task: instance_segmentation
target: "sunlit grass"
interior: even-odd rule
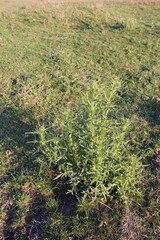
[[[125,239],[130,230],[134,237],[143,237],[154,240],[158,238],[158,186],[160,105],[159,104],[159,14],[160,8],[158,4],[132,4],[109,2],[105,1],[96,3],[86,2],[79,4],[71,2],[67,4],[58,3],[52,5],[42,1],[37,2],[32,0],[28,3],[3,2],[1,10],[0,41],[0,120],[1,174],[2,238],[21,239],[28,237],[42,239],[118,239]]]

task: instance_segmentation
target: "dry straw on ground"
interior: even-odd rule
[[[0,3],[1,7],[14,7],[23,5],[31,7],[35,7],[37,6],[42,7],[46,5],[47,4],[53,4],[57,6],[67,3],[72,3],[89,2],[98,2],[96,3],[105,2],[120,2],[134,4],[145,4],[160,3],[160,0],[40,0],[42,1],[36,0],[0,0]]]

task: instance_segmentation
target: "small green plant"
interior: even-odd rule
[[[135,186],[140,177],[141,165],[140,159],[134,154],[133,155],[128,142],[127,136],[130,126],[130,121],[124,118],[118,109],[116,102],[117,96],[117,92],[121,86],[119,79],[113,79],[111,83],[107,87],[96,82],[92,83],[86,91],[82,95],[81,103],[69,108],[66,108],[64,112],[61,120],[59,120],[49,128],[41,127],[38,132],[40,139],[40,148],[47,157],[49,168],[53,165],[58,167],[59,177],[64,177],[69,178],[69,182],[71,187],[71,193],[81,191],[84,197],[89,197],[94,201],[104,201],[108,198],[112,199],[116,192],[121,200],[122,200],[128,205],[130,201],[130,197],[135,195],[138,192]]]

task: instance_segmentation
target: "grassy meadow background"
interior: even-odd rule
[[[147,0],[92,1],[66,1],[0,0],[0,156],[1,165],[0,174],[1,183],[0,196],[1,209],[0,214],[0,239],[21,240],[52,240],[141,240],[158,240],[160,235],[159,216],[159,194],[160,138],[160,20],[160,2]]]

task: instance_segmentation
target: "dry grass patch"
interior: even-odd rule
[[[29,8],[42,7],[42,8],[46,6],[47,5],[55,5],[53,6],[57,7],[61,6],[67,3],[96,3],[97,8],[98,8],[103,6],[103,3],[112,3],[116,2],[132,4],[156,4],[160,3],[160,0],[111,0],[113,1],[107,0],[40,0],[42,1],[34,0],[1,0],[1,7],[4,8],[8,7],[10,8],[25,7]]]

